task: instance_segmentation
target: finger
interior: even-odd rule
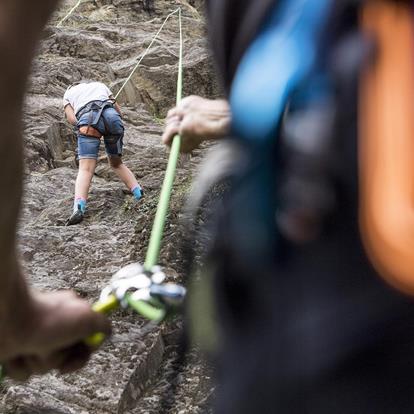
[[[177,122],[176,124],[172,124],[167,126],[162,136],[162,140],[163,144],[170,146],[175,135],[177,135],[179,131],[179,125]]]
[[[179,117],[182,116],[182,112],[179,108],[175,107],[175,108],[170,109],[167,114],[167,118]]]
[[[42,342],[43,354],[47,354],[65,348],[81,341],[92,334],[100,332],[110,336],[111,329],[109,321],[104,315],[94,312],[89,303],[79,298],[71,292],[60,292],[46,297],[49,301],[44,301],[39,318],[39,328],[37,332],[38,342]],[[38,349],[35,345],[34,354],[39,354]],[[45,338],[50,338],[46,343]],[[53,300],[54,304],[49,303]]]
[[[108,336],[111,334],[111,326],[109,321],[105,315],[93,311],[89,303],[78,299],[76,305],[74,302],[72,306],[68,303],[68,309],[62,309],[62,323],[65,317],[67,318],[67,325],[66,329],[69,337],[72,335],[73,341],[62,344],[62,346],[72,345],[79,342],[93,334],[98,333],[102,333]]]
[[[197,107],[203,100],[204,99],[196,95],[191,95],[182,99],[179,105],[179,108],[184,110],[193,109]]]
[[[179,125],[180,123],[183,119],[183,118],[184,117],[175,115],[171,117],[165,119],[165,126],[167,127],[171,125]]]
[[[177,115],[174,115],[174,116],[166,118],[165,123],[166,126],[170,125],[179,124],[181,121],[182,119],[183,118]]]
[[[79,341],[76,341],[76,343],[82,341],[86,338],[96,333],[101,333],[106,336],[110,336],[112,331],[110,322],[105,315],[92,311],[89,304],[87,304],[83,311],[83,313],[78,314],[78,323],[80,324],[79,328],[78,337]]]
[[[202,121],[196,117],[192,114],[188,114],[182,121],[180,124],[180,127],[179,132],[181,136],[191,136],[198,132],[197,130],[198,126]]]

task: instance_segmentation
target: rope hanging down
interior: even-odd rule
[[[179,156],[181,143],[181,137],[177,134],[173,140],[165,176],[153,225],[148,248],[146,258],[144,265],[145,270],[150,270],[153,266],[157,265],[163,233],[171,195],[172,188],[175,176],[176,167]],[[183,40],[182,31],[181,8],[178,9],[179,20],[180,42],[178,73],[177,85],[176,104],[178,105],[182,98],[183,74]]]
[[[144,58],[148,53],[153,44],[158,37],[160,33],[171,16],[172,16],[178,12],[179,14],[180,36],[180,54],[182,50],[182,41],[181,18],[181,8],[179,8],[169,14],[165,19],[160,28],[154,36],[152,40],[135,66],[128,77],[124,82],[115,97],[117,99],[119,95],[125,87],[128,82],[129,82]],[[179,68],[179,72],[180,74],[180,70]]]
[[[62,19],[57,23],[56,27],[60,27],[70,16],[79,6],[82,2],[82,0],[78,0],[78,1]]]

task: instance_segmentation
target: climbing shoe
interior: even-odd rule
[[[131,190],[131,191],[134,196],[134,197],[137,201],[141,199],[144,193],[142,188],[139,185],[137,186]]]
[[[79,204],[78,206],[78,209],[75,211],[73,213],[66,222],[66,226],[79,224],[83,219],[84,213],[83,213],[81,208]]]

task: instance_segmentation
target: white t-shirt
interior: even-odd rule
[[[90,102],[97,100],[98,101],[105,101],[109,99],[112,93],[106,85],[100,82],[92,82],[88,83],[82,83],[74,86],[68,89],[65,93],[63,99],[63,106],[65,107],[69,104],[73,107],[75,114],[83,107]]]

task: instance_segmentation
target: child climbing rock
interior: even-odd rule
[[[137,201],[142,197],[143,192],[134,175],[122,161],[122,156],[124,129],[121,110],[108,87],[100,82],[82,82],[69,86],[64,95],[63,102],[65,114],[68,122],[77,127],[78,156],[79,160],[79,170],[75,186],[75,195],[73,212],[67,221],[67,225],[73,225],[81,222],[85,213],[88,193],[90,185],[97,163],[100,141],[103,136],[107,156],[110,165],[118,176],[132,192]]]

